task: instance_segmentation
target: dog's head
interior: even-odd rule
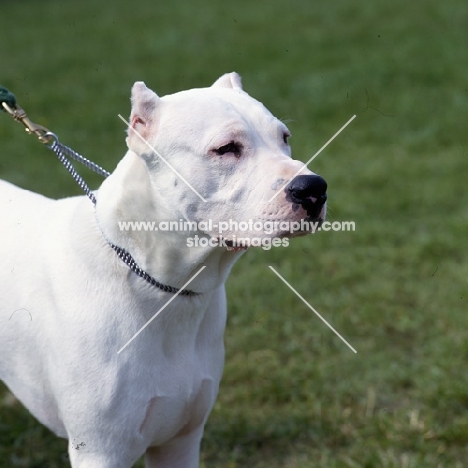
[[[327,183],[321,177],[313,173],[301,162],[292,159],[288,140],[290,133],[285,124],[276,118],[260,103],[243,91],[240,77],[235,72],[221,76],[210,88],[193,89],[160,98],[142,82],[135,83],[132,90],[132,107],[127,142],[128,148],[145,162],[151,182],[154,200],[167,220],[184,220],[197,223],[210,221],[212,232],[206,233],[213,237],[221,236],[229,241],[235,237],[277,237],[299,235],[312,232],[326,216]],[[296,223],[308,220],[310,228],[305,223],[293,233],[287,223]],[[266,223],[270,229],[261,231],[258,223]],[[227,227],[225,223],[232,221]]]

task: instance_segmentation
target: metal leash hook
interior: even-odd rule
[[[23,108],[17,105],[13,108],[9,106],[6,102],[1,102],[2,106],[9,115],[13,117],[15,121],[21,122],[25,127],[27,133],[36,135],[41,142],[45,144],[49,144],[52,140],[56,139],[55,135],[46,128],[38,124],[33,123],[29,118]]]

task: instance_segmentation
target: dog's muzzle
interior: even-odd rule
[[[300,175],[295,177],[285,189],[287,200],[302,207],[306,211],[309,218],[316,221],[319,217],[323,206],[327,199],[327,184],[325,180],[318,175]]]

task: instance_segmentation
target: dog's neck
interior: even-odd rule
[[[102,233],[106,240],[124,249],[131,254],[141,268],[162,284],[178,288],[182,286],[199,271],[203,265],[207,268],[186,288],[194,292],[205,293],[216,289],[225,282],[232,266],[242,253],[230,251],[220,247],[195,247],[187,245],[188,232],[145,229],[131,229],[128,224],[125,230],[122,223],[131,222],[154,222],[156,227],[160,221],[169,221],[163,207],[157,205],[146,165],[137,155],[129,151],[119,164],[114,172],[105,181],[97,192],[96,220]]]

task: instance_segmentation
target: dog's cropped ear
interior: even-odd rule
[[[220,87],[238,89],[242,90],[242,84],[241,77],[235,72],[231,72],[233,73],[228,73],[221,76],[212,86],[213,87]]]
[[[131,98],[132,108],[130,118],[130,126],[128,132],[128,137],[127,142],[130,148],[131,140],[135,138],[139,138],[136,132],[144,138],[146,139],[152,134],[154,134],[154,128],[156,117],[156,109],[160,100],[160,98],[142,82],[137,82],[132,86]]]

